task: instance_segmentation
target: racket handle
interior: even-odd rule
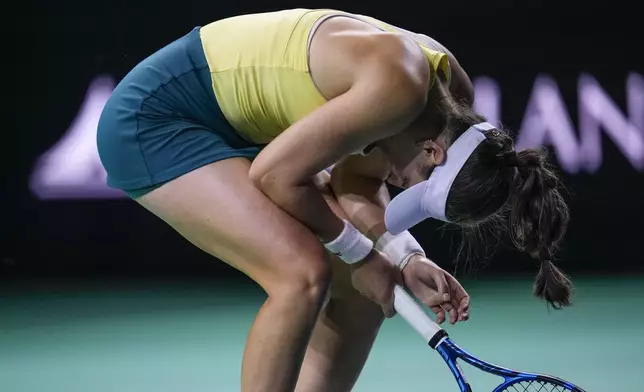
[[[407,292],[402,286],[396,285],[394,289],[394,308],[425,340],[432,348],[436,347],[442,338],[447,336],[447,333],[437,324],[430,317],[412,297]]]

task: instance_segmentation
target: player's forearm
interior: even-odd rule
[[[343,221],[334,214],[324,199],[321,192],[312,181],[303,184],[299,184],[285,180],[283,181],[266,179],[257,184],[266,195],[281,208],[290,215],[306,226],[325,243],[331,241],[339,236],[343,229],[344,225]]]
[[[331,177],[331,186],[338,202],[348,217],[350,222],[361,232],[366,235],[375,242],[379,238],[385,233],[386,229],[384,221],[385,207],[391,199],[384,181],[378,178],[364,176],[346,169],[339,165],[334,168]]]
[[[368,236],[374,243],[376,249],[387,255],[391,262],[402,270],[415,254],[424,256],[425,254],[422,248],[410,233],[406,231],[395,235],[387,232],[385,221],[385,211],[390,199],[388,191],[383,179],[386,178],[386,167],[377,165],[377,160],[372,161],[373,165],[359,164],[355,161],[346,160],[334,168],[331,178],[331,186],[338,202],[353,225],[362,233]]]

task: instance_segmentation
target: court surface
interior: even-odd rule
[[[123,282],[25,286],[21,288],[0,287],[0,392],[188,392],[239,391],[240,365],[244,341],[255,313],[263,298],[262,291],[251,285],[230,285],[191,281],[169,283]],[[464,282],[473,299],[471,322],[448,329],[456,342],[480,358],[513,368],[551,373],[571,380],[591,392],[641,392],[644,364],[641,353],[644,348],[644,278],[588,278],[577,278],[576,306],[562,312],[548,311],[545,305],[531,298],[529,280],[520,278]],[[386,322],[355,391],[364,392],[434,391],[439,392],[458,391],[449,371],[437,354],[432,351],[400,317]],[[490,392],[497,379],[463,366],[475,391]]]

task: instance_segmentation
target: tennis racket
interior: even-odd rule
[[[461,392],[473,392],[472,388],[466,380],[457,360],[460,360],[482,371],[501,377],[504,381],[492,392],[586,392],[580,388],[562,379],[546,375],[515,371],[488,363],[470,354],[451,341],[446,331],[433,321],[430,317],[401,286],[396,286],[394,290],[394,306],[396,310],[425,340],[431,348],[435,349],[446,362],[457,382]]]

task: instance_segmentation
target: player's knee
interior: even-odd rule
[[[332,272],[327,263],[323,259],[317,260],[314,262],[310,259],[295,260],[300,266],[291,271],[284,276],[283,282],[279,290],[280,294],[291,297],[295,296],[298,300],[303,301],[320,302],[325,299],[330,288],[332,277]]]
[[[326,296],[330,286],[332,278],[332,272],[323,247],[318,242],[314,245],[310,245],[295,252],[289,252],[283,257],[288,257],[288,267],[280,271],[280,275],[277,282],[268,293],[274,297],[283,297],[296,298],[300,301],[310,301],[315,302],[322,301]]]

